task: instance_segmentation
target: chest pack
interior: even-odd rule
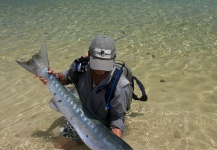
[[[106,107],[107,111],[110,107],[109,105],[111,100],[114,98],[115,90],[119,80],[122,74],[127,78],[130,83],[131,86],[134,92],[134,82],[135,80],[142,94],[143,95],[139,98],[133,91],[132,96],[132,97],[134,100],[147,101],[148,99],[147,95],[145,91],[145,87],[143,85],[136,77],[132,75],[132,71],[126,66],[124,62],[115,62],[114,64],[115,68],[116,68],[110,81],[107,88],[105,96],[106,103]],[[127,110],[131,109],[130,108],[131,102],[131,98],[130,101],[128,103]]]

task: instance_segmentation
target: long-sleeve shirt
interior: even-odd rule
[[[113,69],[106,78],[103,79],[96,87],[92,88],[91,81],[91,79],[90,68],[88,64],[86,72],[81,74],[78,81],[76,88],[80,99],[85,107],[99,120],[106,126],[109,128],[118,128],[124,131],[124,125],[125,115],[127,111],[127,107],[131,101],[132,95],[132,88],[130,85],[130,83],[123,74],[121,76],[116,87],[113,99],[112,98],[109,104],[111,109],[107,110],[105,109],[106,105],[105,95],[106,89],[107,88],[100,88],[102,87],[106,87],[111,79],[115,68],[114,66]],[[69,73],[75,73],[68,70],[62,73],[67,77],[70,76]]]

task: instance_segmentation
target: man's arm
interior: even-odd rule
[[[66,85],[67,84],[67,80],[64,74],[62,73],[56,73],[55,76],[63,85]]]
[[[120,87],[120,85],[118,86],[117,84],[117,88],[115,93],[115,97],[111,100],[110,105],[110,109],[111,121],[110,128],[112,132],[121,138],[122,138],[123,130],[124,132],[124,127],[125,115],[127,111],[128,102],[131,97],[130,94],[132,89],[130,88],[129,81],[125,80],[126,81],[118,82],[122,85]],[[126,83],[124,82],[127,81]]]

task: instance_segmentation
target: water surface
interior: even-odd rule
[[[51,68],[58,72],[67,69],[76,57],[86,53],[93,37],[99,34],[107,34],[115,39],[126,36],[117,42],[117,59],[122,60],[132,69],[134,75],[144,83],[149,99],[148,103],[134,101],[126,119],[127,129],[124,138],[135,150],[151,149],[156,150],[186,149],[191,150],[217,149],[217,72],[217,1],[213,0],[130,0],[126,1],[122,0],[84,0],[80,1],[74,0],[41,0],[37,1],[31,0],[10,0],[6,1],[0,0],[0,72],[1,76],[0,95],[0,149],[53,149],[52,138],[58,135],[59,127],[65,123],[62,115],[49,108],[48,103],[51,97],[47,87],[43,85],[29,73],[15,63],[15,59],[28,59],[40,49],[40,39],[45,37],[49,56]],[[76,149],[87,149],[84,145]],[[140,95],[139,91],[136,87],[135,92]]]

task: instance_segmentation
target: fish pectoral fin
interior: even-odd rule
[[[58,112],[60,112],[59,109],[58,109],[53,101],[54,101],[54,99],[53,97],[49,103],[49,105],[50,107]]]

